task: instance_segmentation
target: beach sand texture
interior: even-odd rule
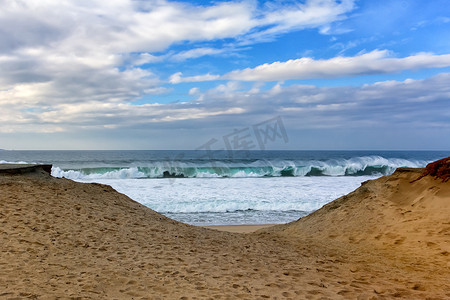
[[[363,184],[359,189],[327,205],[309,216],[288,224],[265,228],[253,233],[241,234],[191,226],[168,219],[104,185],[77,183],[69,180],[54,178],[38,167],[35,171],[22,174],[0,173],[0,299],[52,299],[56,298],[133,299],[389,299],[394,297],[408,299],[450,299],[450,183],[432,173],[422,177],[423,169],[405,169]]]

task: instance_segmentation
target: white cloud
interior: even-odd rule
[[[188,93],[188,94],[193,96],[198,95],[202,94],[201,93],[199,88],[195,87],[193,88],[191,88]]]
[[[259,30],[254,30],[239,40],[242,45],[254,43],[256,41],[264,41],[271,40],[278,35],[292,30],[296,30],[308,28],[317,28],[321,29],[336,21],[344,19],[347,13],[351,12],[355,7],[354,0],[335,1],[331,0],[308,0],[303,3],[294,1],[283,5],[278,2],[266,2],[260,12],[255,19],[255,28],[259,28]]]
[[[214,75],[207,73],[209,74],[195,76],[183,77],[181,72],[178,72],[170,76],[169,81],[170,83],[175,84],[181,83],[184,82],[195,82],[212,81],[221,79],[219,75]]]
[[[149,93],[162,93],[161,82],[152,72],[138,67],[145,64],[157,62],[170,58],[180,61],[207,55],[216,55],[229,50],[203,46],[197,48],[195,43],[213,41],[220,39],[252,39],[263,26],[263,36],[275,35],[300,26],[317,27],[341,18],[353,8],[351,1],[335,1],[327,0],[307,1],[305,5],[277,4],[273,7],[258,8],[255,1],[237,1],[219,2],[203,6],[197,6],[186,2],[117,0],[113,1],[92,0],[86,1],[11,0],[1,1],[0,22],[0,49],[0,83],[2,87],[0,101],[23,105],[27,108],[34,105],[46,109],[57,103],[89,102],[93,100],[108,102],[129,102]],[[182,78],[179,72],[170,77],[172,83],[217,80],[218,76],[209,74]],[[170,45],[188,41],[193,48],[177,53],[164,53]],[[288,18],[283,18],[284,12]]]
[[[411,125],[448,126],[448,107],[450,75],[444,74],[425,80],[397,82],[391,81],[357,87],[331,88],[299,85],[285,86],[282,81],[291,79],[328,78],[392,73],[409,70],[450,66],[450,55],[418,54],[407,57],[397,58],[385,50],[377,50],[351,57],[336,57],[328,59],[303,58],[266,64],[251,68],[236,70],[226,74],[202,74],[194,76],[185,76],[175,68],[177,63],[204,56],[223,56],[243,50],[240,46],[274,39],[281,34],[295,30],[313,28],[324,34],[344,32],[345,27],[333,26],[355,9],[355,0],[268,1],[264,3],[251,0],[211,1],[207,5],[161,0],[138,1],[128,0],[102,1],[0,0],[0,132],[66,132],[80,128],[104,128],[111,131],[130,128],[147,128],[152,126],[208,128],[215,124],[237,124],[242,121],[260,120],[269,115],[282,114],[293,128],[334,128],[338,126],[378,126],[381,122]],[[171,69],[170,83],[213,81],[229,81],[205,91],[205,85],[188,90],[191,97],[198,97],[195,101],[172,104],[149,104],[133,105],[133,101],[149,94],[167,93],[166,82],[158,78]],[[150,64],[168,62],[168,67],[162,71],[147,69]],[[268,81],[278,81],[270,90],[263,84]],[[241,81],[255,81],[253,85],[240,84]],[[188,67],[184,74],[194,74]],[[448,22],[448,18],[440,18],[439,22]],[[355,45],[346,44],[343,50]]]
[[[197,49],[186,50],[188,51],[183,51],[172,56],[171,57],[172,60],[179,61],[183,61],[189,59],[196,58],[208,55],[215,55],[223,53],[227,50],[225,49],[205,48],[195,48]]]
[[[323,0],[317,1],[307,1],[304,3],[297,3],[284,7],[274,6],[272,12],[268,13],[261,21],[261,25],[278,24],[269,30],[265,33],[281,31],[293,28],[318,27],[324,26],[332,22],[343,18],[346,12],[347,13],[355,8],[354,1],[352,0],[337,1]]]
[[[339,4],[334,1],[310,1],[305,5],[278,5],[270,10],[258,10],[252,1],[228,2],[220,2],[210,6],[196,6],[186,3],[163,1],[134,2],[129,0],[80,2],[76,1],[66,1],[62,2],[32,0],[24,2],[12,0],[2,2],[2,11],[0,15],[0,27],[9,29],[0,32],[0,52],[10,52],[25,48],[50,48],[68,51],[79,56],[98,52],[102,53],[153,52],[162,51],[172,44],[183,41],[206,41],[227,38],[235,38],[261,26],[271,27],[265,34],[288,30],[296,27],[300,24],[307,24],[314,27],[323,25],[340,18],[354,7],[349,4]]]
[[[414,70],[432,68],[442,68],[450,66],[450,54],[440,55],[436,55],[429,53],[422,53],[402,58],[394,58],[390,56],[390,52],[386,50],[376,50],[351,57],[340,56],[329,59],[324,59],[316,60],[308,57],[282,62],[267,63],[256,67],[233,71],[223,75],[217,75],[209,74],[186,77],[182,77],[180,72],[173,75],[170,79],[171,83],[210,81],[221,80],[250,81],[281,81],[297,79],[337,78],[381,74],[387,74],[396,73],[407,70]]]
[[[264,64],[256,67],[233,71],[222,76],[221,79],[248,81],[274,81],[294,79],[333,78],[378,74],[386,74],[400,72],[406,70],[412,70],[428,68],[441,68],[450,66],[450,54],[442,55],[436,55],[425,53],[402,58],[395,58],[389,57],[389,52],[385,50],[375,50],[371,52],[352,57],[339,57],[323,60],[315,60],[311,58],[303,58],[281,62],[276,62],[269,64]]]
[[[198,128],[200,123],[203,127],[211,127],[223,124],[237,128],[277,115],[281,115],[291,130],[318,128],[383,128],[387,127],[412,129],[423,128],[448,127],[448,102],[450,98],[450,74],[443,74],[424,80],[389,81],[355,87],[323,87],[299,85],[285,86],[279,84],[268,90],[263,88],[246,90],[236,81],[202,92],[198,89],[193,89],[191,94],[199,99],[188,102],[167,104],[149,104],[135,105],[120,102],[104,102],[100,99],[82,102],[60,103],[36,106],[34,102],[13,106],[9,105],[8,99],[19,99],[29,90],[19,91],[15,95],[0,93],[0,109],[3,113],[0,117],[0,132],[59,132],[77,129],[104,128],[111,130],[129,128],[151,128],[156,125],[160,128]],[[39,90],[40,86],[36,86],[34,90]],[[41,96],[35,101],[42,101]]]
[[[154,63],[160,62],[166,59],[166,55],[164,55],[156,56],[149,53],[141,53],[137,55],[129,55],[129,64],[131,65],[140,66],[145,64]]]

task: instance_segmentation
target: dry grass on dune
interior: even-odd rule
[[[69,180],[53,178],[43,171],[19,175],[0,175],[0,299],[31,298],[37,299],[58,298],[127,299],[345,299],[386,299],[394,297],[413,299],[441,299],[450,297],[449,272],[449,244],[450,224],[449,215],[450,183],[428,175],[417,180],[422,174],[417,170],[403,170],[389,176],[365,183],[361,188],[329,204],[307,217],[286,225],[278,226],[251,234],[239,234],[189,226],[169,219],[135,202],[105,185],[77,183]]]

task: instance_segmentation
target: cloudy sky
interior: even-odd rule
[[[95,0],[0,0],[0,148],[9,149],[196,149],[213,139],[219,141],[233,133],[252,129],[254,125],[279,116],[289,139],[274,140],[267,149],[409,149],[450,150],[450,6],[447,0],[391,0],[371,1],[367,0],[239,1]]]

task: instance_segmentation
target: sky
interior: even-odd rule
[[[167,149],[219,149],[248,150],[270,149],[291,150],[450,150],[450,4],[448,0],[421,1],[379,0],[234,1],[100,0],[0,0],[0,149],[90,150]]]

